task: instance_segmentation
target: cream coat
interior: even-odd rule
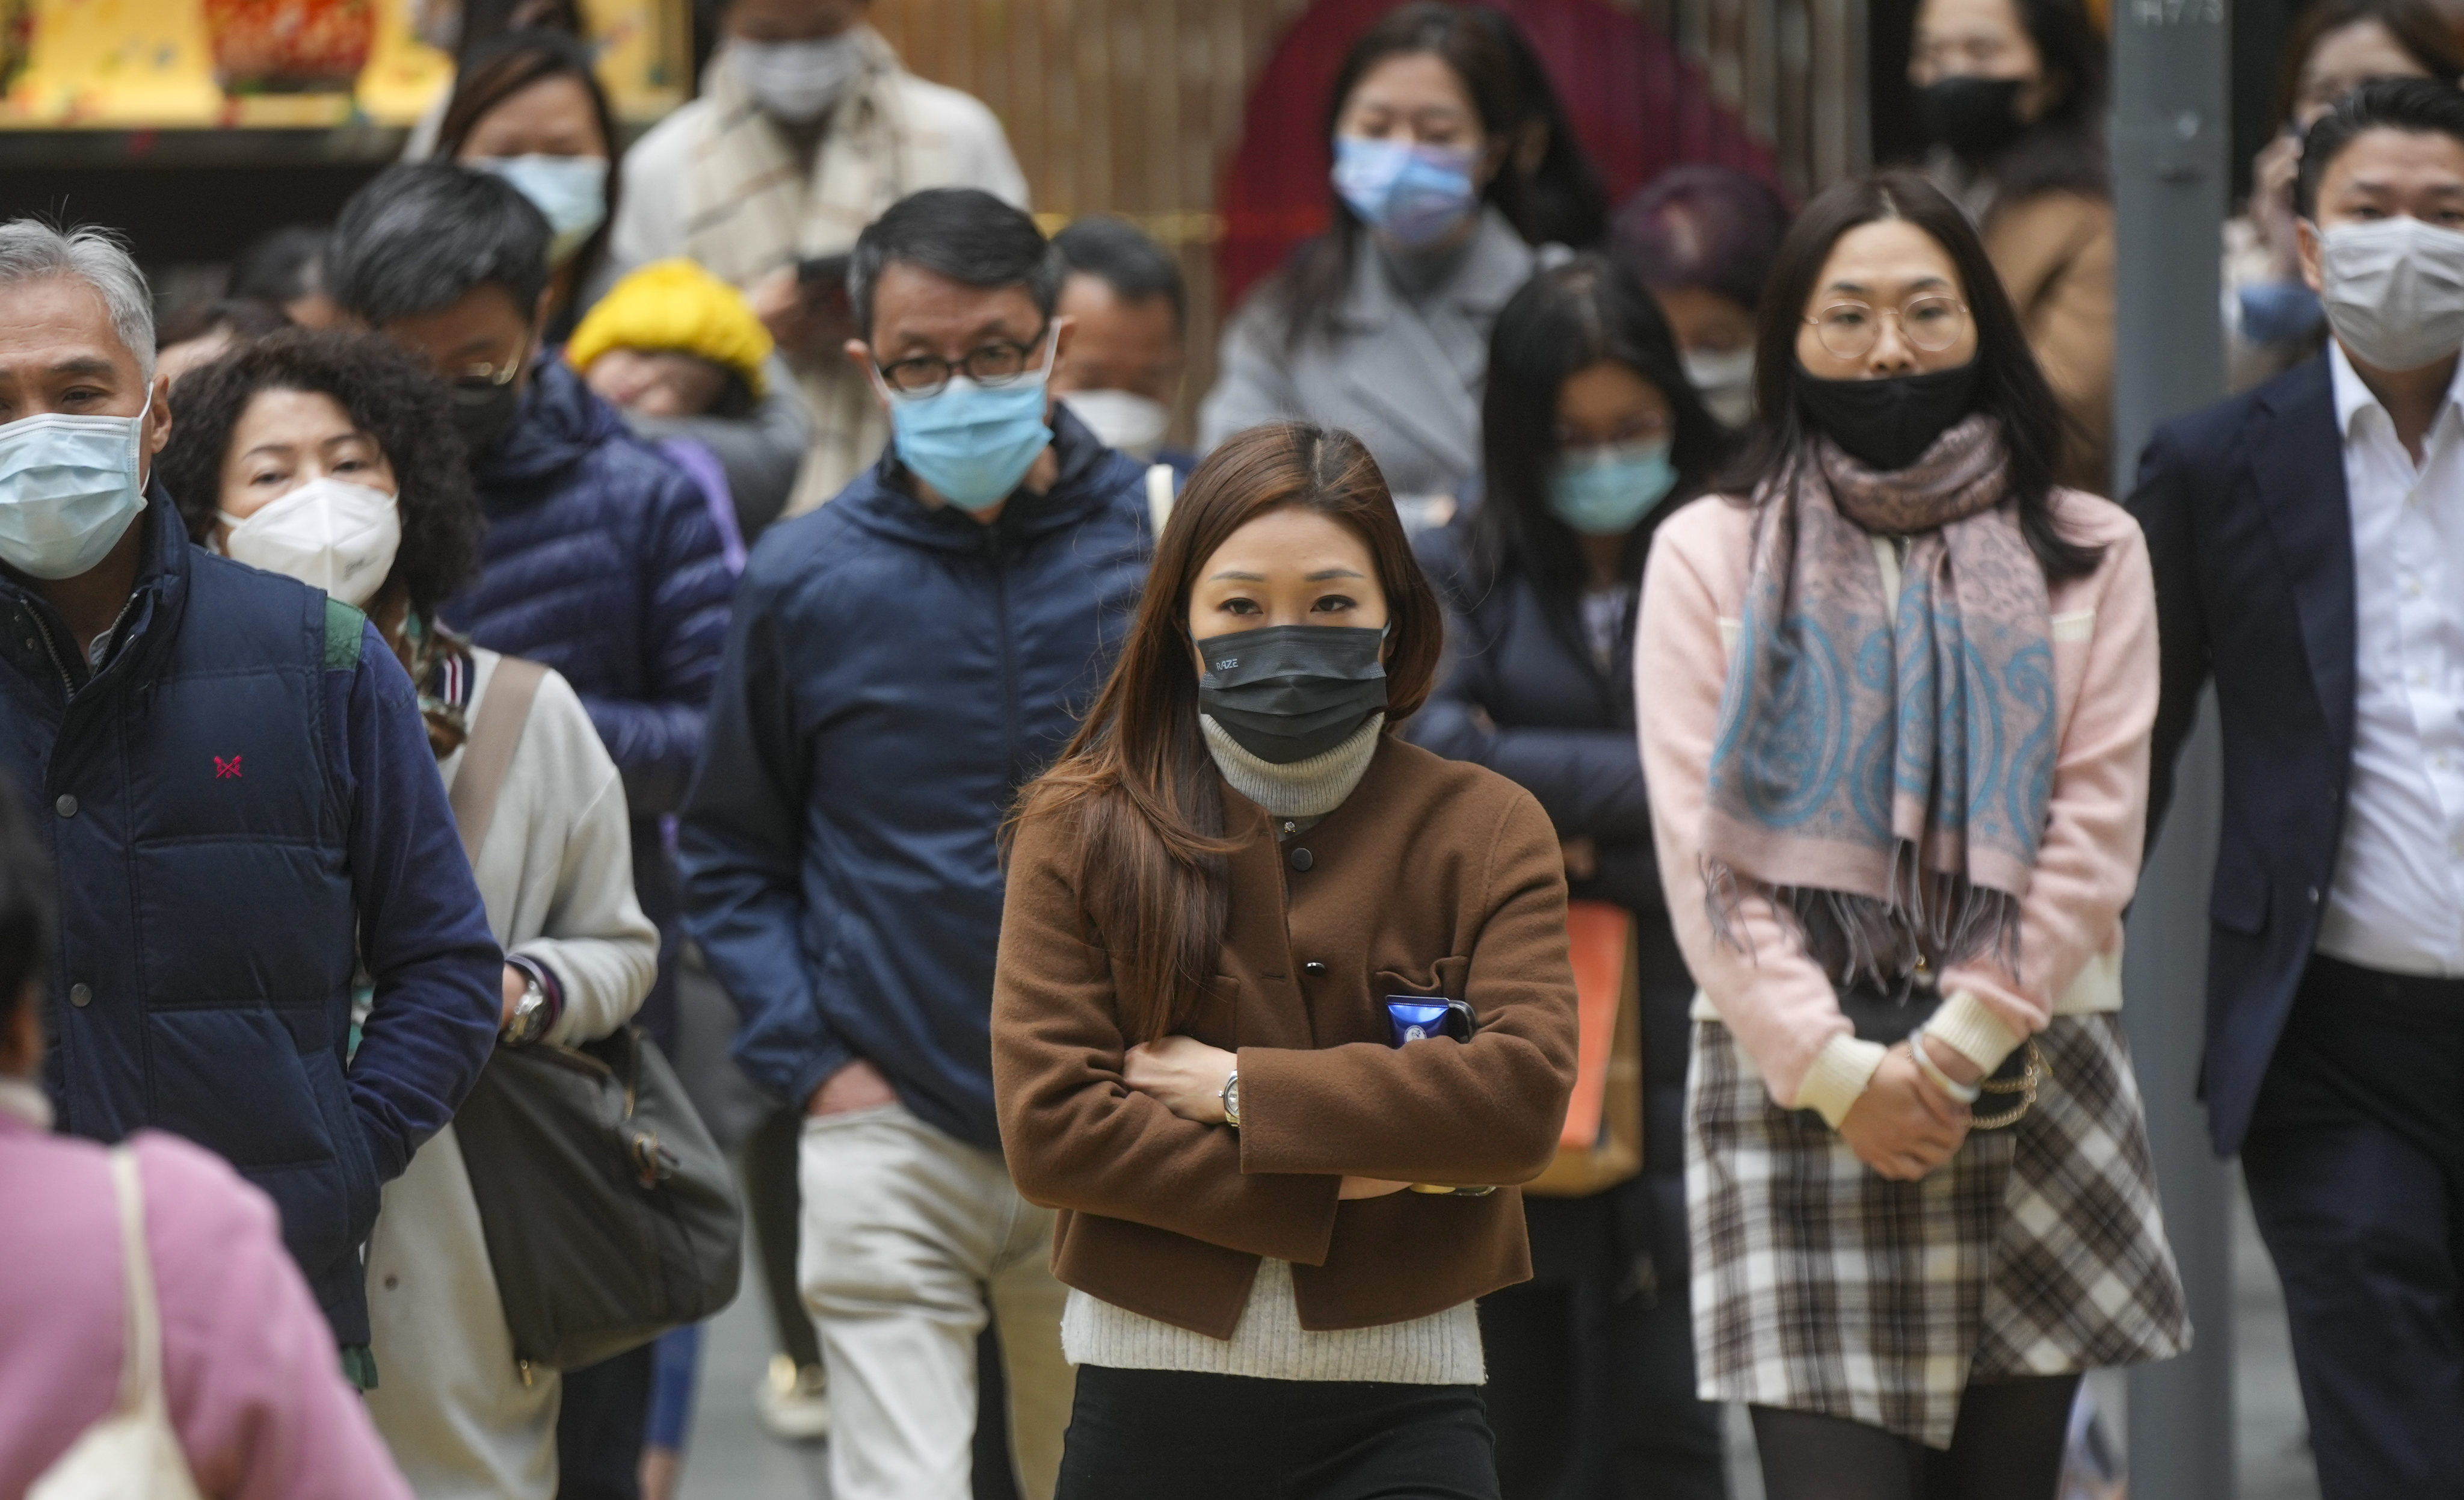
[[[561,1387],[555,1371],[534,1370],[527,1380],[516,1363],[460,1144],[450,1124],[417,1153],[404,1175],[386,1186],[366,1258],[373,1343],[381,1384],[367,1393],[368,1408],[421,1500],[551,1500],[558,1488],[555,1439]],[[632,1017],[655,979],[657,936],[634,895],[627,809],[621,780],[580,700],[562,676],[549,671],[540,684],[474,868],[492,931],[502,947],[549,968],[561,984],[566,1007],[545,1040],[570,1042],[606,1037]],[[477,650],[473,716],[484,713],[499,654]],[[459,750],[438,766],[450,789],[465,758]]]

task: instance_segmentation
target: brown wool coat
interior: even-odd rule
[[[1111,1304],[1219,1338],[1232,1335],[1262,1256],[1291,1261],[1301,1324],[1315,1331],[1376,1326],[1428,1315],[1529,1276],[1521,1195],[1510,1186],[1481,1199],[1410,1193],[1337,1202],[1340,1176],[1467,1185],[1518,1184],[1551,1161],[1572,1087],[1576,1002],[1567,950],[1563,854],[1550,820],[1528,792],[1486,768],[1442,759],[1389,737],[1343,806],[1283,845],[1257,805],[1225,788],[1225,827],[1245,843],[1229,860],[1229,924],[1217,982],[1176,1029],[1238,1053],[1243,1129],[1191,1123],[1124,1087],[1114,967],[1078,895],[1081,861],[1063,817],[1025,824],[1012,853],[992,1017],[995,1092],[1010,1172],[1025,1198],[1060,1209],[1052,1261],[1058,1279]],[[1439,995],[1470,1003],[1479,1027],[1467,1045],[1438,1039],[1391,1048],[1386,996]]]
[[[2102,496],[2111,489],[2111,414],[2115,339],[2115,214],[2110,203],[2071,191],[2048,190],[1994,206],[1982,231],[1985,247],[2016,308],[2032,348],[2076,431],[2057,480],[2066,486]]]

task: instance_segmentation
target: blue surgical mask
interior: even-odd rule
[[[140,479],[141,446],[151,395],[137,417],[40,414],[0,426],[0,560],[35,579],[61,580],[80,576],[100,562],[146,505]]]
[[[1000,386],[987,386],[955,372],[943,389],[929,396],[903,395],[874,382],[889,397],[894,447],[901,463],[949,501],[969,513],[979,513],[1005,500],[1054,436],[1047,421],[1047,389],[1057,328],[1048,336],[1042,367]]]
[[[1548,499],[1552,513],[1575,531],[1586,536],[1614,536],[1629,531],[1667,496],[1679,477],[1670,460],[1671,440],[1665,437],[1568,451],[1551,475]]]
[[[1479,190],[1472,178],[1477,153],[1465,148],[1417,144],[1411,142],[1339,135],[1335,138],[1332,183],[1343,201],[1368,225],[1402,246],[1420,248],[1446,237],[1478,207]]]
[[[550,250],[550,265],[561,266],[573,256],[607,218],[606,187],[610,165],[605,157],[529,154],[513,158],[477,159],[467,165],[503,178],[545,216],[554,234]]]

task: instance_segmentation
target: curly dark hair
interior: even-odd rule
[[[423,366],[381,336],[335,331],[287,330],[273,335],[187,374],[178,386],[173,431],[155,467],[195,540],[205,541],[217,519],[223,464],[237,425],[254,396],[269,389],[319,393],[334,399],[386,455],[397,483],[404,537],[385,588],[401,586],[423,620],[476,572],[482,518],[445,386]]]

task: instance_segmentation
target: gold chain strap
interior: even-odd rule
[[[1971,1117],[1970,1130],[1991,1130],[2009,1127],[2023,1118],[2037,1100],[2040,1085],[2053,1076],[2034,1038],[2024,1044],[2022,1075],[2016,1080],[1985,1079],[1979,1086],[1987,1094],[2020,1094],[2017,1104],[1999,1115]]]

